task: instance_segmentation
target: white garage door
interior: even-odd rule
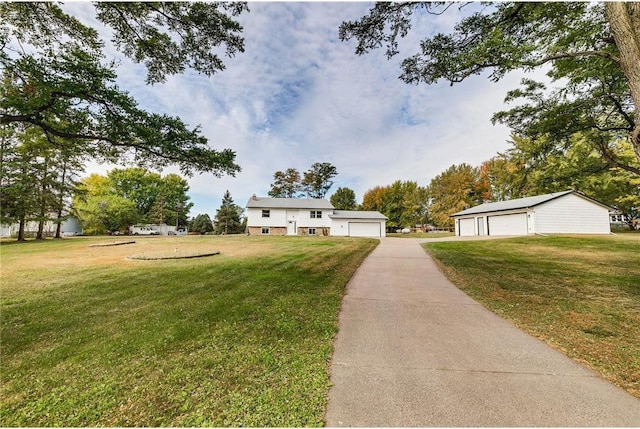
[[[475,235],[475,233],[474,226],[475,222],[474,218],[469,218],[467,219],[460,219],[459,222],[459,235],[462,236],[471,236]]]
[[[502,235],[527,235],[527,217],[526,213],[515,214],[496,216],[492,216],[488,218],[489,226],[489,235],[493,235],[497,236]]]
[[[349,236],[354,237],[381,237],[381,223],[375,222],[349,222]]]

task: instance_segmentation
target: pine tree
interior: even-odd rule
[[[234,204],[233,200],[229,191],[227,190],[224,195],[220,209],[217,210],[215,218],[215,223],[214,234],[235,234],[244,232],[240,217],[242,210],[238,205]]]

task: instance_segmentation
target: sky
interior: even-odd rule
[[[167,82],[150,86],[145,84],[146,68],[125,58],[107,43],[107,57],[119,59],[117,85],[135,98],[143,109],[178,116],[190,127],[200,126],[211,147],[217,149],[230,148],[236,152],[236,161],[243,170],[234,177],[204,174],[188,177],[192,207],[190,217],[206,212],[213,218],[227,189],[236,203],[243,207],[252,195],[267,196],[275,171],[296,168],[301,174],[317,162],[329,162],[337,168],[338,174],[328,196],[342,186],[354,190],[359,203],[367,189],[390,184],[397,180],[414,181],[423,186],[452,165],[466,163],[476,166],[507,148],[510,132],[506,126],[490,123],[492,113],[506,109],[503,100],[508,90],[516,88],[523,74],[512,73],[496,84],[483,76],[476,76],[452,87],[445,81],[431,86],[407,84],[398,79],[401,60],[417,52],[420,39],[441,32],[449,32],[465,11],[453,6],[442,16],[419,15],[408,37],[400,42],[400,54],[388,61],[382,48],[362,56],[355,55],[356,40],[340,42],[337,30],[343,21],[356,19],[366,14],[373,4],[361,2],[249,2],[250,13],[244,13],[238,19],[244,28],[245,52],[225,60],[226,70],[210,77],[191,71],[167,78]],[[71,2],[63,7],[84,22],[98,27],[91,4]],[[89,163],[84,174],[103,173],[118,166]],[[106,41],[111,40],[111,33],[102,27],[101,32]],[[168,168],[161,173],[179,173],[178,169]]]

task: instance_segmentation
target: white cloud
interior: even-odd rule
[[[505,148],[509,130],[489,123],[493,112],[503,109],[502,100],[507,90],[517,86],[519,75],[513,75],[496,84],[477,76],[457,85],[407,85],[398,79],[401,59],[416,52],[421,37],[440,31],[449,31],[461,14],[455,7],[442,17],[419,13],[414,29],[401,44],[401,54],[388,61],[381,49],[359,57],[354,54],[355,42],[339,42],[338,27],[342,21],[356,19],[366,13],[370,3],[250,3],[251,12],[241,16],[246,41],[245,52],[225,61],[228,69],[210,78],[191,72],[168,78],[166,83],[147,87],[144,68],[124,58],[118,70],[120,87],[130,92],[143,108],[179,116],[192,127],[200,125],[214,148],[232,148],[243,171],[236,176],[218,179],[210,175],[196,175],[189,179],[194,207],[190,215],[206,212],[213,216],[226,189],[230,191],[236,203],[244,205],[252,194],[267,195],[274,171],[295,167],[302,172],[315,162],[331,162],[339,169],[335,187],[348,186],[355,190],[359,200],[367,189],[399,180],[414,180],[424,185],[451,165],[465,162],[476,166]],[[90,20],[92,6],[72,4],[70,10]],[[117,55],[110,45],[108,55]],[[90,169],[106,168],[91,165]]]

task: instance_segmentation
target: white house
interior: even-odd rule
[[[482,204],[454,214],[456,235],[464,236],[549,234],[562,233],[591,234],[610,234],[609,212],[612,208],[581,193],[573,190],[566,191],[500,202]]]
[[[75,216],[69,216],[61,222],[61,237],[81,235],[83,231],[79,221]],[[17,236],[19,228],[19,224],[17,222],[12,224],[4,224],[0,225],[0,237],[6,238],[7,237]],[[44,224],[43,232],[45,236],[54,236],[57,226],[56,222],[52,220],[47,220]],[[24,230],[26,236],[34,236],[38,230],[38,221],[27,221]],[[52,214],[52,219],[56,214]]]
[[[370,211],[350,211],[336,210],[327,199],[266,198],[253,195],[246,205],[247,225],[250,235],[311,235],[363,237],[385,237],[387,217],[378,212]]]

